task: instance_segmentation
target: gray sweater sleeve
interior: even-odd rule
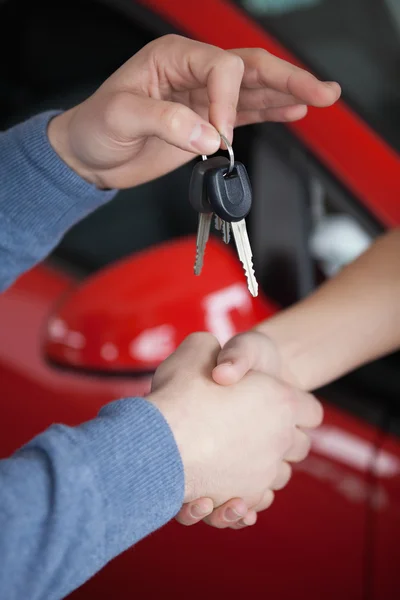
[[[4,289],[14,281],[20,274],[33,266],[48,255],[68,229],[88,214],[114,197],[117,191],[102,191],[82,179],[63,162],[52,148],[47,138],[47,128],[49,120],[57,113],[55,111],[40,114],[0,134],[0,218],[1,222],[0,241],[0,289]]]
[[[37,437],[10,457],[0,461],[0,597],[9,600],[51,600],[61,598],[79,586],[114,557],[145,536],[163,525],[177,513],[183,501],[184,477],[181,459],[171,430],[159,411],[143,398],[119,400],[102,409],[98,417],[77,427],[55,425]],[[46,133],[47,123],[51,115],[44,113],[0,135],[0,286],[3,290],[23,272],[45,257],[69,227],[98,206],[111,199],[114,192],[101,192],[83,181],[64,164],[50,147]]]

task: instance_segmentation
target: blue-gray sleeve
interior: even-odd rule
[[[9,458],[0,461],[0,597],[9,600],[50,600],[62,598],[79,586],[115,556],[171,519],[182,505],[184,490],[183,466],[172,432],[160,412],[150,402],[137,398],[117,401],[103,408],[98,417],[75,428],[55,424]],[[45,113],[0,134],[0,289],[5,289],[22,273],[44,258],[73,224],[114,196],[114,192],[100,191],[80,178],[64,164],[50,146],[46,132],[51,113]]]
[[[102,191],[82,179],[61,160],[48,141],[47,132],[48,122],[57,112],[47,112],[38,115],[0,134],[0,290],[4,290],[22,273],[29,269],[48,255],[70,227],[100,206],[113,198],[116,191]]]
[[[183,471],[179,453],[169,427],[157,409],[144,399],[137,398],[117,401],[106,406],[95,419],[74,428],[56,424],[34,439],[11,457],[0,462],[0,597],[9,600],[59,600],[82,584],[110,560],[142,538],[163,525],[177,513],[183,502]]]

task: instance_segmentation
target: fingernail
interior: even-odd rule
[[[337,82],[331,81],[325,81],[324,84],[330,88],[334,88],[335,89],[337,88],[339,84]]]
[[[212,154],[218,151],[221,143],[220,137],[217,131],[211,126],[206,125],[198,123],[195,126],[190,136],[189,141],[190,145],[197,151],[203,154]]]
[[[194,518],[202,518],[209,514],[209,511],[205,511],[199,505],[195,504],[190,507],[190,515]]]
[[[218,366],[233,366],[233,362],[228,360],[229,361],[225,361],[218,364]]]
[[[242,517],[243,515],[240,514],[233,509],[231,508],[227,508],[224,514],[224,519],[229,522],[233,522],[236,521]]]

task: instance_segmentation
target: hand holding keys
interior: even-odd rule
[[[199,214],[199,222],[197,234],[196,260],[194,269],[196,275],[200,275],[203,264],[205,251],[210,232],[213,214],[215,214],[215,223],[216,229],[222,230],[224,242],[229,244],[231,228],[233,234],[239,258],[243,265],[247,280],[248,288],[253,297],[258,295],[258,286],[255,276],[252,261],[252,253],[246,227],[245,218],[251,209],[252,201],[252,195],[251,186],[246,169],[243,164],[234,160],[233,150],[227,139],[222,134],[221,136],[228,149],[230,160],[219,156],[208,159],[203,155],[203,161],[196,164],[193,170],[190,184],[189,197],[192,206]]]

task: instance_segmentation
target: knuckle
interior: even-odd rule
[[[253,50],[256,57],[263,58],[268,55],[269,55],[269,52],[265,49],[261,47],[257,47],[253,49]]]
[[[186,339],[188,343],[195,345],[201,345],[207,343],[212,344],[210,343],[215,343],[217,342],[217,338],[212,334],[208,332],[194,332],[190,334],[189,334]]]
[[[197,348],[202,351],[206,350],[211,353],[218,352],[222,349],[217,339],[214,335],[208,332],[196,332],[188,335],[188,337],[183,341],[184,345],[190,348]]]
[[[182,36],[175,33],[168,33],[152,41],[148,46],[152,45],[154,50],[158,53],[163,54],[166,50],[171,48],[173,46],[187,42],[187,39]]]
[[[268,51],[260,47],[258,47],[253,49],[252,48],[252,52],[254,63],[257,65],[265,60],[267,56],[271,55]]]
[[[274,491],[268,489],[264,495],[263,502],[263,506],[266,508],[270,507],[274,500],[275,496]]]
[[[268,480],[271,484],[277,478],[279,471],[279,467],[280,463],[278,459],[270,469],[268,475],[267,482]]]
[[[285,460],[281,465],[278,475],[273,485],[273,490],[280,490],[284,488],[289,482],[292,475],[292,469],[290,465]]]
[[[181,43],[186,40],[185,39],[184,37],[177,34],[171,33],[166,35],[165,35],[158,39],[158,43],[164,46],[168,46],[174,45],[180,43]]]
[[[304,458],[308,455],[311,449],[312,442],[311,441],[311,437],[306,434],[304,434],[303,451],[305,454]]]
[[[254,508],[253,506],[253,510],[255,510],[258,512],[265,510],[270,507],[273,502],[275,496],[273,491],[271,489],[267,489],[263,494],[260,499],[260,500]]]
[[[185,114],[187,109],[182,105],[170,103],[163,109],[160,116],[162,121],[167,129],[171,132],[178,132],[181,130],[183,122],[185,118]]]
[[[305,435],[305,438],[302,444],[299,454],[300,457],[299,460],[303,460],[306,458],[310,451],[311,445],[311,441],[309,437]]]
[[[228,52],[225,52],[223,58],[224,64],[226,68],[234,70],[243,73],[245,68],[244,62],[243,60],[239,55]]]
[[[317,398],[313,397],[315,406],[315,425],[316,427],[320,425],[323,421],[324,415],[324,410],[322,404]]]
[[[303,433],[301,437],[295,442],[295,445],[291,453],[292,455],[292,462],[299,462],[305,459],[309,453],[311,446],[311,442],[310,437]]]
[[[300,409],[304,414],[303,420],[304,420],[309,428],[313,428],[317,427],[322,423],[324,414],[322,404],[316,397],[311,394],[306,394],[304,404],[302,401],[300,404]]]
[[[257,509],[263,502],[265,494],[265,492],[261,492],[256,495],[257,496],[252,497],[250,502],[248,502],[249,510],[257,510]]]
[[[285,431],[282,432],[282,444],[283,452],[289,452],[295,443],[295,429],[292,427],[287,427]]]
[[[283,462],[282,467],[283,473],[284,485],[286,485],[288,483],[292,476],[292,468],[289,463],[285,462]]]

